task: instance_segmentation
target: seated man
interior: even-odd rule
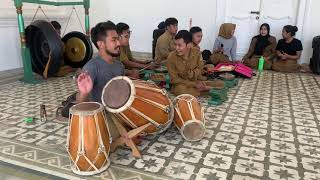
[[[175,50],[174,41],[174,36],[176,35],[178,28],[178,20],[175,18],[169,18],[165,20],[166,31],[158,38],[155,51],[155,58],[156,62],[161,63],[165,62],[170,52]]]
[[[186,94],[190,94],[194,96],[199,96],[201,92],[206,92],[210,90],[211,86],[215,86],[216,83],[221,83],[221,81],[217,81],[207,82],[207,78],[202,75],[203,69],[202,56],[200,51],[196,48],[192,48],[192,37],[191,33],[185,30],[181,30],[175,37],[175,51],[171,52],[168,57],[167,67],[170,75],[172,85],[172,91],[175,95]]]
[[[92,41],[98,50],[98,56],[90,60],[83,68],[84,72],[80,74],[77,80],[79,91],[76,97],[76,101],[79,102],[90,101],[101,102],[101,98],[103,89],[107,82],[113,78],[117,76],[121,76],[125,74],[130,75],[134,77],[138,77],[137,71],[132,71],[128,70],[126,73],[123,64],[119,61],[114,59],[114,57],[118,57],[120,54],[120,46],[119,37],[116,31],[116,26],[110,21],[107,22],[99,23],[91,30],[91,37]]]
[[[128,25],[124,23],[119,23],[115,26],[117,27],[117,32],[119,36],[120,44],[120,61],[124,64],[126,68],[130,69],[135,68],[139,68],[139,69],[143,68],[150,69],[154,69],[156,66],[153,64],[146,64],[150,62],[151,61],[140,61],[133,58],[130,48],[129,41],[131,33],[131,32]]]
[[[79,75],[77,79],[77,83],[79,91],[76,95],[76,103],[88,101],[101,102],[102,91],[104,87],[112,78],[126,74],[130,75],[134,77],[138,77],[138,71],[129,71],[125,72],[124,66],[119,60],[115,60],[114,57],[118,57],[120,54],[120,46],[119,37],[116,31],[116,27],[114,23],[110,21],[106,22],[98,23],[91,31],[91,39],[94,44],[98,50],[98,56],[90,60],[83,68],[84,72]],[[117,138],[119,134],[115,127],[113,123],[110,119],[115,118],[109,113],[107,113],[107,121],[112,138]]]
[[[193,47],[194,47],[200,50],[200,46],[199,45],[201,41],[203,36],[202,31],[202,29],[200,27],[196,26],[194,28],[193,26],[190,30],[191,35],[192,33],[192,41]]]

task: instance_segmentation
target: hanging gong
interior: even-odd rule
[[[43,75],[46,68],[47,68],[47,77],[51,77],[55,75],[58,71],[63,61],[63,44],[60,37],[55,30],[51,23],[43,20],[38,20],[31,23],[26,29],[26,36],[27,46],[30,50],[32,59],[32,68],[34,72]]]
[[[64,60],[65,64],[70,66],[74,68],[80,68],[84,66],[91,58],[93,54],[92,44],[87,36],[80,32],[74,31],[65,35],[62,39],[64,43]]]

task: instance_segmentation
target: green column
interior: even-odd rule
[[[89,15],[90,1],[88,0],[83,0],[84,4],[85,12],[85,25],[86,35],[90,36],[90,24]]]
[[[18,21],[18,26],[20,35],[21,47],[21,52],[23,64],[24,72],[23,82],[35,84],[37,82],[34,77],[32,73],[31,56],[29,48],[26,47],[26,40],[25,33],[24,20],[22,14],[22,0],[15,0],[15,3]]]

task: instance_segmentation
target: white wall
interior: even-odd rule
[[[202,27],[204,36],[201,46],[203,48],[208,48],[212,50],[214,38],[215,18],[216,0],[200,0],[196,1],[192,0],[108,0],[109,15],[109,19],[115,22],[115,23],[122,22],[128,23],[132,31],[131,43],[131,47],[134,51],[145,52],[152,52],[152,31],[157,28],[158,23],[169,17],[176,17],[179,21],[179,29],[189,29],[189,20],[191,17],[193,26],[198,26]]]

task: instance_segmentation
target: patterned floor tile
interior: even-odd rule
[[[298,172],[295,170],[288,168],[276,166],[271,165],[269,168],[269,175],[271,179],[278,180],[296,180],[300,178]]]
[[[276,164],[280,165],[289,166],[296,168],[297,168],[298,164],[297,163],[297,158],[293,155],[282,153],[274,152],[270,152],[270,162]]]
[[[270,148],[272,150],[273,150],[281,152],[289,153],[294,154],[296,153],[296,149],[294,144],[292,143],[282,141],[272,140],[271,139]]]
[[[311,136],[315,136],[319,137],[320,136],[319,131],[317,128],[305,127],[301,126],[297,126],[296,129],[298,133],[299,134]]]
[[[320,180],[320,173],[313,173],[305,172],[304,175],[304,180]]]
[[[265,148],[266,146],[266,140],[262,138],[260,138],[249,136],[244,136],[242,139],[242,144],[248,146],[260,148]]]
[[[297,179],[318,180],[320,172],[320,136],[319,132],[320,122],[320,97],[317,93],[320,89],[320,78],[303,74],[284,74],[269,71],[265,71],[261,74],[251,79],[241,79],[238,86],[229,90],[228,101],[219,106],[208,106],[208,97],[198,98],[205,110],[206,126],[206,133],[204,138],[197,142],[189,142],[184,140],[176,127],[172,127],[160,135],[146,136],[142,143],[138,146],[142,153],[142,159],[134,158],[128,148],[122,147],[110,154],[111,165],[110,170],[96,176],[89,177],[88,179],[128,179],[139,176],[152,174],[154,178],[175,179],[221,179],[244,180],[269,179]],[[58,164],[62,163],[59,172],[70,174],[70,163],[66,152],[65,143],[68,132],[68,123],[55,120],[55,110],[65,98],[76,90],[75,82],[69,77],[50,80],[36,85],[30,85],[17,82],[0,89],[0,157],[15,157],[19,162],[28,159],[34,159],[34,155],[43,156],[41,163],[36,161],[28,162],[34,164],[39,163],[41,167],[47,165],[58,168]],[[46,123],[39,120],[39,108],[40,104],[45,104],[49,119]],[[34,123],[27,123],[22,120],[27,117],[34,117]],[[53,157],[47,155],[53,150],[59,158]],[[119,172],[113,171],[116,166],[123,167]],[[66,164],[62,162],[60,158],[65,159]],[[47,153],[41,154],[42,149]]]
[[[266,129],[256,128],[250,127],[246,127],[245,132],[246,135],[254,136],[258,137],[262,137],[266,135],[267,134],[267,130]]]
[[[153,172],[153,173],[158,172],[162,168],[164,163],[165,163],[165,159],[163,159],[153,156],[144,155],[141,159],[138,159],[134,166],[139,169],[143,169],[144,171]]]
[[[244,118],[233,116],[225,116],[224,121],[225,122],[233,124],[242,125],[243,125],[244,121]]]
[[[302,155],[308,156],[320,159],[320,147],[316,147],[304,145],[300,145],[299,148],[300,151]]]
[[[203,140],[193,142],[185,141],[183,144],[183,146],[194,149],[198,149],[202,150],[206,149],[209,143],[209,140],[205,139],[201,139]]]
[[[256,162],[248,160],[240,159],[238,159],[235,165],[235,170],[240,173],[255,175],[261,177],[263,176],[264,171],[264,167],[263,163]]]
[[[154,143],[148,150],[147,152],[151,154],[153,154],[159,156],[168,157],[174,152],[175,148],[175,146],[170,145],[162,143]]]
[[[227,173],[220,171],[214,170],[216,169],[201,168],[198,173],[196,179],[197,180],[205,180],[212,179],[210,180],[226,179],[227,177]]]
[[[239,151],[239,157],[255,161],[263,161],[265,157],[265,151],[262,150],[249,147],[241,147]]]
[[[174,157],[174,159],[189,163],[197,163],[199,162],[201,158],[203,153],[201,151],[189,149],[190,148],[180,148],[176,153]]]
[[[32,143],[36,142],[36,141],[41,139],[47,135],[44,133],[33,131],[28,131],[28,132],[23,134],[19,137],[15,138],[18,140],[26,143]]]
[[[247,123],[247,127],[248,126],[256,128],[262,128],[266,129],[268,127],[268,123],[267,121],[252,119],[248,119]]]
[[[298,118],[296,118],[295,121],[296,125],[308,127],[311,127],[316,128],[317,126],[316,122],[314,120],[310,120]]]
[[[120,164],[126,166],[133,162],[136,159],[131,155],[131,151],[128,149],[124,149],[118,148],[115,152],[110,155],[110,161],[116,164]]]
[[[211,152],[215,152],[220,154],[229,155],[234,155],[236,151],[236,146],[231,144],[220,142],[213,142],[210,149]]]
[[[282,131],[288,132],[292,132],[292,130],[293,130],[291,125],[283,123],[273,122],[271,123],[271,127],[273,130]]]
[[[17,136],[22,134],[23,133],[27,131],[27,130],[22,128],[16,127],[12,127],[1,131],[0,134],[1,137],[9,138],[13,138]]]
[[[298,140],[300,144],[304,144],[314,146],[320,146],[320,137],[315,137],[303,135],[298,135],[297,138],[298,136]]]
[[[172,160],[166,168],[163,174],[170,177],[180,179],[191,179],[189,178],[193,175],[195,167],[192,165],[185,163],[177,162],[173,161]]]
[[[224,123],[220,126],[220,130],[223,131],[234,133],[240,133],[242,130],[242,126],[236,125],[234,124]]]
[[[229,169],[232,163],[231,164],[232,159],[231,157],[215,154],[208,153],[204,159],[204,160],[203,164],[209,167],[216,169],[225,169],[225,170]]]
[[[224,132],[220,132],[218,133],[217,134],[215,140],[216,138],[216,140],[224,142],[237,143],[239,139],[239,135],[231,133]]]

